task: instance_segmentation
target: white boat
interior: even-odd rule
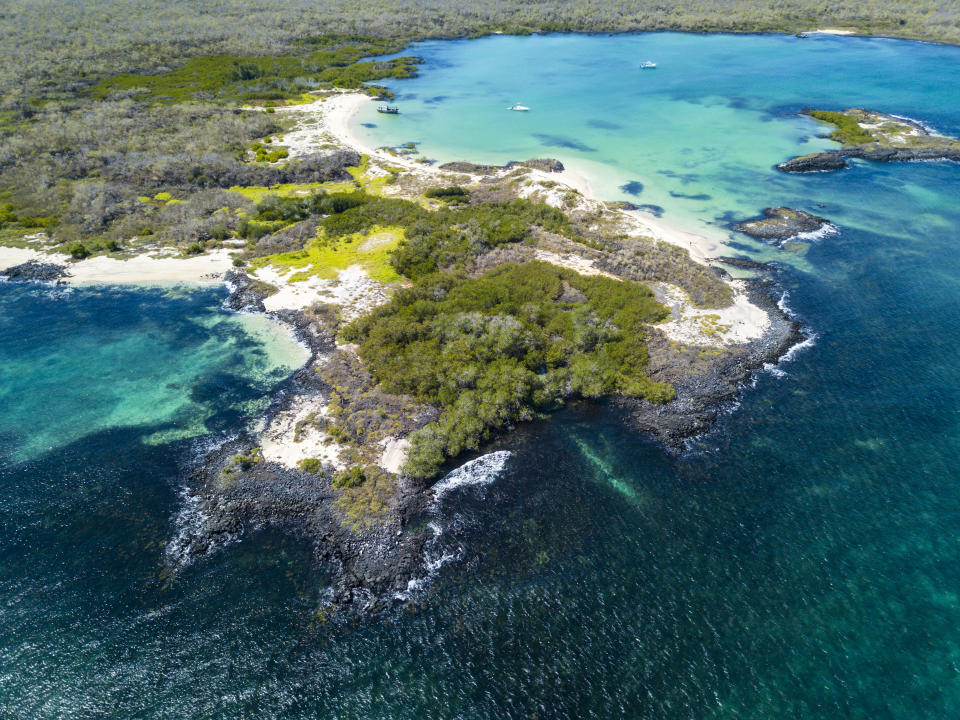
[[[513,111],[525,112],[530,110],[530,108],[519,104],[516,104],[506,109]]]
[[[658,66],[655,62],[649,61],[644,62],[640,64],[640,69],[654,69]]]

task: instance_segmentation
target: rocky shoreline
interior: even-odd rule
[[[434,497],[432,486],[400,475],[387,507],[375,523],[352,525],[345,522],[333,481],[336,469],[326,465],[313,472],[290,468],[256,457],[257,437],[248,436],[231,441],[207,454],[188,474],[185,481],[195,520],[183,527],[166,552],[173,568],[202,557],[253,527],[277,525],[312,543],[315,561],[330,575],[331,589],[327,600],[333,607],[361,614],[378,613],[409,597],[409,588],[425,573],[423,547],[433,536],[424,517]],[[626,422],[678,453],[689,438],[710,431],[724,405],[737,398],[754,371],[776,361],[803,339],[800,323],[789,318],[777,304],[772,280],[749,280],[749,297],[769,313],[771,321],[763,336],[744,346],[733,346],[705,360],[697,348],[678,354],[664,335],[654,328],[650,330],[651,378],[672,383],[678,392],[675,400],[662,406],[621,397],[612,402],[624,411]],[[311,358],[273,404],[267,416],[273,417],[310,396],[320,396],[329,390],[315,368],[335,350],[334,329],[302,311],[282,311],[271,315],[288,326],[311,350]],[[231,271],[225,278],[232,292],[223,305],[232,309],[261,312],[268,289],[255,285],[243,272]],[[238,465],[237,458],[248,458]]]
[[[787,173],[829,172],[849,168],[848,158],[855,158],[877,162],[960,161],[960,140],[937,134],[922,123],[905,117],[858,108],[851,108],[838,113],[807,108],[800,113],[836,127],[827,137],[843,144],[840,149],[814,153],[794,158],[776,165],[777,170]]]
[[[35,260],[31,260],[26,262],[0,270],[0,276],[9,281],[22,282],[37,282],[61,284],[64,279],[71,276],[66,266],[58,263],[46,263]]]
[[[885,147],[864,146],[866,147],[852,147],[821,152],[795,158],[776,165],[777,170],[787,173],[829,172],[849,168],[848,158],[854,158],[878,162],[894,162],[945,161],[960,162],[960,149],[935,148]]]
[[[675,353],[660,352],[661,339],[650,337],[651,361],[650,374],[654,379],[671,383],[676,391],[676,399],[664,405],[656,405],[644,400],[620,398],[615,401],[626,413],[626,419],[636,429],[653,437],[674,453],[682,451],[689,439],[710,431],[724,406],[737,399],[753,373],[767,365],[776,365],[789,350],[805,340],[800,322],[789,317],[774,298],[777,288],[771,279],[747,280],[749,300],[768,312],[771,322],[761,337],[743,346],[734,346],[718,357],[704,362],[694,354],[677,357]]]

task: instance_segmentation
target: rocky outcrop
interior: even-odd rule
[[[322,467],[313,472],[285,468],[275,463],[254,461],[241,468],[234,458],[246,456],[253,446],[247,440],[227,444],[208,454],[187,479],[195,519],[183,527],[167,549],[168,559],[177,566],[188,564],[241,535],[249,528],[268,524],[279,525],[309,540],[313,546],[315,558],[331,576],[332,603],[366,613],[386,608],[420,571],[420,551],[430,532],[412,522],[424,508],[428,498],[421,488],[402,482],[398,483],[387,508],[375,523],[353,526],[345,522],[343,512],[337,505],[339,494],[332,484],[333,468]]]
[[[902,162],[944,160],[960,162],[960,143],[957,139],[936,134],[920,122],[899,116],[881,113],[860,108],[852,108],[839,112],[820,111],[807,108],[801,112],[837,128],[827,137],[843,144],[842,148],[797,157],[777,165],[777,169],[789,173],[828,172],[848,168],[847,158],[856,158],[879,162]]]
[[[945,160],[944,161],[960,162],[960,149],[931,147],[884,147],[869,145],[865,146],[857,146],[803,156],[778,164],[776,169],[789,173],[824,172],[850,168],[847,158],[857,158],[877,162],[904,162]]]
[[[849,167],[842,151],[825,151],[827,152],[816,153],[795,158],[777,165],[777,169],[783,172],[792,173],[826,172],[845,169]]]
[[[754,261],[748,258],[727,256],[719,256],[712,259],[729,266],[747,270],[770,270],[775,267],[770,263]]]
[[[524,161],[511,161],[502,166],[479,164],[462,161],[449,162],[438,166],[441,170],[481,175],[491,175],[503,170],[507,170],[519,167],[523,167],[548,172],[563,172],[565,168],[559,160],[548,158],[534,158]]]
[[[745,221],[733,225],[733,229],[759,239],[780,241],[789,239],[804,233],[813,233],[828,227],[831,223],[826,219],[806,212],[785,207],[764,208],[763,213],[764,217]]]
[[[238,270],[231,270],[224,274],[224,281],[230,290],[230,294],[224,303],[224,307],[234,311],[265,312],[264,299],[277,292],[277,288],[267,283],[255,280],[242,271]]]
[[[524,167],[545,172],[563,172],[565,169],[564,165],[558,160],[550,158],[534,158],[524,161],[511,161],[504,166],[505,170],[515,167]]]
[[[37,260],[32,260],[0,271],[0,275],[12,281],[32,282],[60,282],[70,275],[65,265],[53,263],[44,263]]]
[[[645,400],[622,398],[613,401],[626,411],[626,419],[631,425],[655,438],[674,451],[682,450],[686,439],[710,431],[721,412],[738,398],[751,373],[769,363],[774,365],[792,347],[803,341],[800,323],[788,317],[773,299],[774,286],[768,281],[753,281],[750,286],[750,300],[768,311],[771,322],[762,337],[744,346],[733,346],[718,357],[705,359],[696,348],[680,351],[654,328],[647,339],[650,356],[649,373],[654,380],[671,383],[676,391],[676,399],[658,406]]]

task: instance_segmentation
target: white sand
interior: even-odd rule
[[[689,345],[705,345],[719,347],[750,342],[761,337],[771,323],[766,311],[751,303],[745,293],[742,281],[733,281],[735,296],[733,306],[717,309],[707,309],[695,308],[681,289],[674,286],[661,284],[657,288],[659,301],[671,308],[671,321],[656,326],[672,340]]]
[[[387,471],[395,474],[399,474],[401,466],[406,462],[408,452],[411,444],[409,440],[405,438],[400,438],[390,437],[381,442],[384,449],[379,462],[380,466]]]
[[[261,449],[265,460],[278,463],[294,469],[301,460],[314,457],[339,469],[344,469],[345,463],[339,457],[339,446],[330,435],[312,426],[302,428],[300,441],[295,440],[296,424],[313,413],[327,417],[327,405],[321,397],[303,397],[303,401],[295,407],[277,414],[261,437]]]
[[[339,272],[338,278],[334,280],[311,277],[301,281],[291,282],[286,279],[298,270],[287,271],[271,266],[265,266],[249,273],[254,277],[279,287],[280,291],[264,300],[265,310],[272,312],[283,309],[301,309],[319,301],[342,306],[343,320],[350,320],[366,312],[387,300],[387,294],[383,285],[369,278],[364,269],[357,264]]]
[[[813,34],[836,35],[845,36],[858,34],[855,32],[857,31],[841,29],[826,28],[804,32],[808,35]]]
[[[221,250],[190,258],[137,256],[122,261],[101,255],[74,263],[67,255],[46,253],[28,249],[0,247],[0,270],[31,260],[67,264],[70,277],[66,278],[67,283],[76,285],[109,284],[162,285],[189,284],[216,284],[222,282],[222,275],[233,266],[229,251]]]
[[[538,260],[573,270],[578,273],[586,276],[593,275],[597,275],[619,280],[620,278],[612,274],[596,268],[592,260],[577,255],[569,254],[559,254],[554,252],[541,249],[536,249],[533,256]]]

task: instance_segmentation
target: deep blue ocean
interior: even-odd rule
[[[503,56],[516,51],[505,100],[547,108],[551,98],[520,93],[560,56],[574,59],[604,87],[615,57],[659,62],[654,104],[677,103],[679,136],[657,129],[657,157],[635,130],[620,140],[633,149],[607,160],[605,143],[585,129],[574,137],[591,151],[546,146],[526,129],[504,131],[513,151],[538,150],[576,166],[579,155],[598,155],[597,187],[636,177],[677,225],[690,215],[755,258],[780,260],[784,301],[816,337],[777,373],[763,372],[711,432],[677,457],[628,429],[611,409],[586,403],[526,426],[489,448],[512,451],[503,472],[491,482],[448,491],[436,513],[442,551],[454,556],[420,594],[377,621],[355,621],[318,612],[326,580],[306,546],[276,529],[264,529],[175,574],[164,563],[164,544],[176,531],[183,471],[204,446],[255,422],[303,352],[270,327],[221,312],[222,290],[75,289],[0,284],[0,718],[863,718],[952,718],[960,709],[960,166],[940,163],[873,165],[862,163],[842,173],[787,178],[771,166],[825,142],[814,137],[820,129],[792,114],[809,104],[834,109],[861,104],[922,120],[941,132],[960,135],[960,49],[891,40],[658,34],[641,36],[550,36],[423,44],[413,50],[428,60],[421,79],[396,82],[393,90],[430,99],[473,87],[462,78],[503,79]],[[725,234],[726,212],[745,213],[779,203],[814,210],[841,228],[837,235],[781,250]],[[439,142],[427,151],[439,159],[495,160],[480,140],[472,155],[466,130],[462,148]],[[734,76],[670,68],[695,58],[697,67],[737,67]],[[711,200],[693,201],[651,188],[659,176],[682,184],[668,189]],[[556,113],[558,126],[535,134],[570,138],[570,113]],[[739,168],[729,144],[750,145],[749,162]],[[707,140],[727,159],[698,164]],[[448,76],[449,92],[439,92],[434,67]],[[689,166],[670,168],[686,142]],[[741,139],[715,131],[719,116]],[[396,142],[421,139],[401,125]],[[638,79],[621,71],[620,89]],[[769,151],[756,139],[781,138]]]

